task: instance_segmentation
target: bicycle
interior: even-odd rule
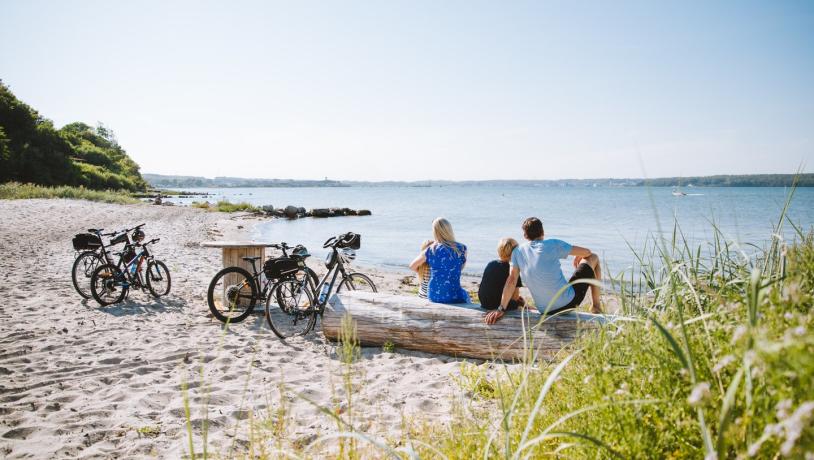
[[[376,286],[368,276],[357,272],[348,272],[344,266],[355,259],[355,251],[361,247],[361,235],[353,233],[346,233],[330,238],[323,244],[323,248],[330,248],[331,252],[327,256],[325,263],[328,270],[318,284],[309,277],[301,279],[290,277],[284,278],[274,285],[271,295],[266,299],[265,311],[267,322],[274,333],[281,339],[307,334],[315,325],[317,315],[322,315],[339,276],[342,278],[336,289],[337,294],[344,290],[359,290],[377,292]],[[277,300],[276,308],[271,302],[272,296]],[[314,295],[319,293],[315,302]]]
[[[148,247],[160,241],[160,238],[153,239],[145,243],[139,243],[144,237],[144,233],[137,229],[126,245],[123,251],[116,254],[120,256],[117,264],[106,264],[99,267],[94,271],[91,280],[91,289],[93,297],[100,305],[105,306],[121,302],[129,292],[130,288],[137,288],[148,291],[156,298],[169,294],[171,287],[171,275],[165,263],[155,259]],[[146,260],[146,270],[141,269]],[[141,249],[138,253],[137,248]]]
[[[86,233],[77,234],[72,240],[74,248],[78,253],[72,268],[72,283],[78,294],[85,299],[89,299],[93,296],[90,291],[90,280],[93,273],[100,264],[113,262],[107,247],[127,242],[127,232],[134,229],[128,229],[106,233],[102,233],[103,229],[88,229]],[[106,247],[103,237],[112,237]]]
[[[252,273],[241,267],[236,266],[224,268],[215,275],[210,283],[207,293],[208,306],[213,316],[224,323],[234,323],[241,322],[250,315],[259,301],[266,299],[275,283],[286,277],[294,277],[318,279],[317,274],[307,267],[305,261],[311,255],[305,247],[300,245],[293,248],[284,242],[279,244],[272,244],[268,246],[282,251],[282,257],[270,257],[264,262],[262,271],[259,273],[255,264],[260,256],[242,257],[243,260],[250,263],[252,267]]]

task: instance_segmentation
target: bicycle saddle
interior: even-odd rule
[[[261,258],[260,256],[247,256],[245,257],[241,257],[241,259],[247,262],[253,262]]]

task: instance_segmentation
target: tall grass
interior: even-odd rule
[[[210,211],[223,212],[229,213],[234,212],[247,212],[258,213],[263,211],[259,208],[246,202],[232,203],[226,200],[222,200],[212,204],[207,201],[201,202],[196,201],[191,204],[192,207],[203,209]]]
[[[25,184],[14,182],[0,183],[0,199],[51,199],[55,198],[76,199],[109,203],[124,204],[132,204],[140,202],[131,196],[128,191],[118,191],[110,190],[104,191],[87,189],[83,187],[62,186],[50,187],[31,184]]]

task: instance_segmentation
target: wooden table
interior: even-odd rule
[[[210,242],[205,242],[201,243],[201,247],[222,248],[222,262],[223,268],[234,266],[238,266],[246,269],[249,273],[253,273],[251,263],[242,260],[243,257],[257,256],[261,258],[255,263],[258,271],[262,270],[262,265],[265,260],[265,248],[270,246],[272,243],[252,241],[214,241]]]

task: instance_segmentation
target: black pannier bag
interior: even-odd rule
[[[360,249],[361,245],[361,235],[353,233],[348,233],[343,240],[341,244],[336,247],[342,248]]]
[[[126,232],[119,235],[112,239],[111,238],[110,245],[114,245],[127,242],[127,236]]]
[[[93,234],[87,233],[76,234],[72,241],[75,250],[79,251],[88,250],[93,250],[97,249],[101,247],[101,241],[99,237]]]
[[[304,262],[301,260],[290,258],[276,258],[274,259],[270,259],[265,262],[263,268],[265,275],[269,279],[278,279],[290,274],[294,273],[305,266]]]

